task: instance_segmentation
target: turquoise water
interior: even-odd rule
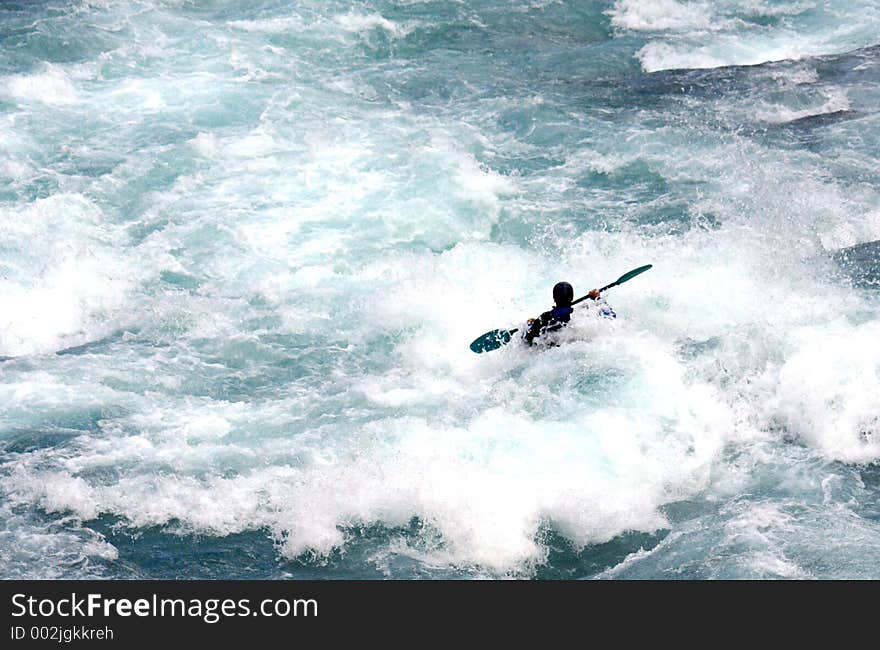
[[[875,2],[493,1],[232,2],[124,1],[114,2],[1,2],[0,15],[0,576],[7,578],[880,578],[880,307],[869,243],[880,240],[880,11]],[[552,284],[567,279],[578,296],[648,262],[654,269],[607,293],[616,321],[578,314],[561,346],[536,352],[514,346],[476,356],[467,345],[486,330],[515,326],[549,307]]]

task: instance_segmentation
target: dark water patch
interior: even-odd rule
[[[20,12],[24,12],[29,9],[32,9],[38,6],[44,6],[49,3],[47,1],[41,2],[38,0],[18,0],[3,0],[0,4],[0,12],[5,18],[9,18],[13,14]]]
[[[689,338],[681,340],[677,344],[677,351],[684,357],[688,359],[694,359],[700,356],[714,353],[722,343],[721,337],[717,336],[702,340]]]
[[[402,37],[396,37],[378,26],[361,35],[363,51],[373,59],[423,57],[427,54],[439,50],[448,50],[461,53],[490,52],[492,48],[492,37],[483,26],[471,22],[455,21],[451,22],[428,24],[416,27]]]
[[[190,137],[195,137],[200,129],[218,129],[230,127],[239,128],[258,125],[263,112],[266,108],[267,100],[263,93],[253,92],[249,94],[236,94],[232,96],[225,95],[189,111],[187,118],[190,130],[194,128]]]
[[[628,86],[632,91],[646,96],[679,94],[685,92],[693,96],[704,98],[719,98],[731,91],[743,88],[747,85],[778,79],[769,73],[785,73],[791,70],[798,70],[808,63],[816,72],[818,77],[815,83],[835,81],[863,81],[880,72],[880,44],[850,51],[846,53],[801,58],[796,61],[789,60],[748,65],[725,66],[705,69],[668,70],[645,74],[634,79]]]
[[[8,195],[10,201],[19,201],[23,203],[30,203],[41,199],[45,199],[55,194],[59,191],[59,181],[57,176],[48,174],[40,174],[14,186],[15,189],[10,192],[4,194]]]
[[[202,339],[189,341],[191,355],[170,360],[168,370],[182,379],[175,391],[229,401],[244,401],[276,398],[280,387],[297,387],[320,394],[323,399],[346,394],[351,386],[339,377],[361,376],[366,373],[382,373],[397,355],[396,348],[408,333],[394,332],[357,344],[339,339],[339,331],[334,329],[334,337],[325,339],[318,335],[261,334],[251,338],[236,340]],[[339,402],[336,414],[342,416],[344,402]],[[329,408],[328,404],[321,402],[317,408]]]
[[[579,82],[581,89],[577,96],[583,95],[586,105],[603,109],[595,116],[616,122],[637,113],[642,116],[641,121],[653,114],[664,115],[659,126],[668,125],[670,117],[679,121],[690,121],[702,125],[714,125],[720,122],[715,112],[702,108],[718,101],[752,88],[747,71],[737,67],[685,70],[665,70],[649,73],[639,69],[626,71],[621,75],[584,79]]]
[[[154,164],[150,167],[150,171],[153,175],[149,179],[158,181],[160,189],[168,186],[167,181],[162,181],[167,169],[175,170],[181,167],[181,162],[187,162],[181,155],[182,151],[187,151],[187,158],[193,157],[187,150],[186,142],[198,135],[199,129],[193,125],[176,121],[168,121],[168,115],[164,113],[161,117],[142,121],[136,124],[129,130],[125,131],[126,140],[124,149],[136,155],[146,150],[153,149],[153,158]]]
[[[122,418],[129,412],[122,407],[111,405],[98,406],[79,408],[74,405],[66,404],[59,404],[54,407],[44,407],[37,413],[27,413],[19,417],[24,420],[31,420],[30,426],[15,428],[22,440],[26,441],[31,437],[36,440],[47,434],[47,442],[55,439],[55,432],[62,436],[76,432],[77,435],[101,432],[101,421]]]
[[[880,77],[880,45],[838,55],[807,58],[798,60],[694,70],[666,70],[649,73],[642,72],[609,79],[584,80],[583,85],[593,102],[600,98],[602,107],[610,110],[607,117],[615,122],[637,110],[664,114],[662,123],[668,125],[670,118],[722,132],[733,132],[750,137],[765,137],[770,145],[819,150],[824,144],[822,139],[823,128],[853,120],[876,111],[876,90]],[[770,123],[757,119],[754,107],[767,103],[787,108],[795,113],[826,102],[830,94],[844,90],[854,106],[805,116],[780,123]],[[805,67],[815,74],[815,78],[806,82],[793,82],[791,75],[803,73]]]
[[[49,426],[36,428],[15,428],[0,430],[0,450],[9,454],[23,454],[50,448],[58,447],[83,434],[83,429],[71,429]]]
[[[653,169],[648,161],[637,159],[609,171],[590,170],[578,179],[578,185],[585,188],[614,190],[626,192],[631,201],[636,202],[640,198],[659,196],[669,193],[670,185],[664,176]]]
[[[52,165],[53,170],[66,176],[82,176],[92,178],[96,178],[110,174],[125,160],[122,156],[98,152],[91,149],[78,148],[66,153]]]
[[[403,526],[393,527],[376,524],[344,527],[344,545],[326,554],[306,552],[294,558],[284,557],[276,539],[266,530],[250,530],[221,536],[201,533],[182,533],[180,522],[172,521],[165,525],[136,528],[130,526],[125,519],[114,515],[102,515],[84,527],[76,522],[61,523],[57,516],[40,512],[35,515],[48,526],[59,526],[61,530],[85,530],[98,535],[117,550],[117,558],[90,558],[91,564],[114,579],[254,579],[265,580],[288,579],[459,579],[491,575],[478,567],[467,565],[438,567],[426,560],[433,551],[442,551],[443,542],[437,533],[416,516]],[[533,577],[544,580],[590,578],[618,565],[633,553],[652,550],[666,538],[668,530],[651,533],[627,532],[605,543],[575,548],[567,538],[550,527],[540,533],[539,542],[548,549],[547,561],[534,569]],[[510,577],[527,577],[515,571]]]
[[[359,376],[369,374],[378,374],[388,367],[400,365],[401,357],[397,348],[417,331],[412,329],[391,330],[363,341],[353,342],[339,336],[340,330],[338,325],[332,335],[310,334],[266,334],[259,337],[262,343],[274,345],[283,349],[283,358],[277,360],[277,364],[281,366],[295,365],[310,369],[317,375],[329,376],[333,370],[343,371],[348,376]]]
[[[164,270],[160,274],[160,279],[164,282],[175,287],[191,292],[195,292],[201,285],[201,281],[193,276],[187,274]]]
[[[102,559],[95,556],[96,544],[99,553],[108,551],[97,533],[72,521],[59,519],[29,505],[20,504],[12,505],[4,504],[0,525],[0,539],[4,544],[3,552],[4,562],[0,563],[0,579],[81,579],[114,577],[102,564]]]
[[[13,53],[7,67],[14,67],[19,72],[36,72],[33,62],[37,61],[58,64],[81,63],[93,60],[105,52],[113,50],[118,44],[117,38],[92,25],[85,25],[77,19],[68,20],[63,16],[41,16],[28,5],[22,13],[15,17],[22,21],[10,27],[0,27],[0,32],[5,52]],[[2,13],[4,20],[8,20],[8,14]]]
[[[23,355],[19,356],[3,356],[0,360],[1,368],[4,373],[21,372],[21,373],[32,372],[38,370],[41,364],[40,358],[28,355]]]
[[[132,176],[128,176],[126,171],[113,170],[123,182],[118,184],[99,186],[98,190],[103,192],[103,202],[108,203],[115,218],[124,223],[138,220],[154,206],[156,193],[169,191],[180,178],[191,174],[196,170],[197,164],[188,145],[177,147],[167,147],[150,155],[150,165],[144,170],[139,170]],[[149,224],[143,224],[144,233],[137,233],[138,223],[130,226],[132,235],[138,234],[138,244],[147,235],[154,231]],[[163,226],[168,222],[160,219]]]
[[[831,256],[841,270],[852,283],[856,287],[868,289],[880,289],[880,241],[873,241],[860,244],[836,251]]]
[[[858,471],[861,480],[867,493],[867,498],[862,500],[859,505],[859,514],[864,517],[880,522],[880,462],[876,462],[860,467]]]
[[[390,528],[378,524],[344,528],[345,544],[325,555],[308,552],[291,559],[283,556],[276,540],[266,530],[252,530],[221,536],[174,532],[180,522],[145,528],[131,528],[119,517],[106,515],[89,523],[89,527],[104,536],[118,551],[118,559],[99,561],[112,571],[114,578],[159,579],[356,579],[467,577],[471,571],[429,567],[407,556],[388,549],[395,541],[416,548],[424,545],[424,527],[417,517],[404,526]]]
[[[251,531],[219,537],[207,535],[179,535],[168,532],[166,527],[128,528],[120,518],[106,515],[89,523],[89,527],[103,535],[105,539],[117,549],[118,557],[113,560],[100,560],[117,579],[274,579],[281,577],[277,565],[277,552],[271,539],[263,531]]]
[[[540,543],[548,549],[547,561],[538,567],[534,577],[542,580],[563,579],[577,579],[594,577],[606,570],[618,565],[633,553],[653,550],[668,534],[669,530],[662,530],[654,533],[628,532],[618,536],[606,543],[590,545],[578,550],[566,537],[551,529],[547,529],[540,535]]]
[[[519,246],[524,242],[532,242],[538,233],[540,225],[536,225],[532,219],[521,213],[511,213],[503,210],[500,219],[492,225],[490,233],[490,240],[495,243]]]
[[[358,35],[364,58],[381,63],[367,72],[370,84],[386,102],[404,100],[432,110],[448,111],[451,99],[457,103],[490,98],[508,98],[527,93],[539,94],[546,98],[556,97],[561,103],[575,102],[579,107],[594,105],[595,96],[578,90],[577,80],[591,80],[616,74],[619,69],[638,71],[638,63],[632,55],[638,42],[628,37],[611,38],[610,19],[603,3],[587,2],[575,5],[553,3],[539,7],[449,6],[436,8],[426,15],[421,5],[391,6],[381,11],[383,16],[402,25],[417,23],[417,27],[402,35],[389,32],[379,26]],[[546,120],[537,122],[539,127],[548,125]],[[479,115],[483,108],[474,107]]]
[[[840,110],[806,116],[779,123],[763,123],[747,126],[739,130],[741,134],[761,138],[764,143],[782,148],[813,152],[822,155],[830,155],[829,150],[834,150],[837,138],[836,134],[828,130],[832,127],[863,117],[863,112],[851,110]],[[840,182],[846,182],[850,179],[843,178]],[[859,178],[851,179],[855,182],[859,182]]]
[[[780,125],[780,128],[785,128],[796,131],[801,130],[807,130],[845,120],[858,118],[862,114],[852,110],[846,110],[842,109],[825,113],[805,116],[791,120]]]
[[[107,348],[123,340],[126,330],[117,330],[117,331],[101,339],[62,349],[56,352],[57,355],[62,356],[73,355],[73,356],[93,354],[107,354],[112,351]]]
[[[630,221],[639,227],[647,227],[651,230],[645,230],[646,234],[661,235],[677,235],[684,234],[697,224],[708,227],[717,227],[717,222],[707,219],[703,219],[698,222],[694,221],[690,213],[690,207],[688,199],[671,199],[667,197],[661,197],[641,207]]]
[[[552,169],[563,167],[566,161],[562,158],[555,158],[542,155],[512,157],[492,155],[488,160],[492,169],[498,173],[505,176],[513,175],[524,176],[528,176],[536,173],[545,172]]]
[[[577,233],[596,228],[611,230],[633,226],[641,228],[645,235],[679,233],[689,230],[696,222],[691,213],[691,199],[687,198],[689,192],[694,192],[693,184],[682,185],[669,180],[661,173],[655,170],[649,162],[638,159],[608,172],[590,170],[578,178],[577,185],[584,197],[583,204],[608,207],[601,211],[601,219],[597,219],[596,208],[571,215],[571,224]],[[702,223],[708,223],[708,218],[703,218]]]
[[[365,524],[344,527],[345,541],[344,546],[322,556],[306,553],[283,563],[282,570],[290,577],[298,579],[338,579],[350,577],[356,579],[420,579],[466,577],[461,571],[451,568],[435,570],[409,555],[392,550],[391,546],[411,549],[417,552],[433,547],[437,540],[434,532],[417,517],[412,517],[405,526],[391,527],[380,524]]]
[[[571,57],[559,61],[552,58],[555,51],[567,51],[590,43],[608,41],[611,33],[610,18],[605,13],[606,6],[600,2],[583,2],[575,5],[569,3],[513,8],[502,5],[430,5],[390,3],[379,7],[382,16],[403,25],[414,24],[419,25],[402,36],[377,27],[360,34],[361,44],[366,54],[374,58],[419,58],[439,52],[452,51],[466,54],[477,63],[481,60],[497,69],[500,65],[513,64],[520,70],[527,70],[532,80],[539,71],[548,71],[560,63],[571,64]]]
[[[448,106],[451,102],[457,104],[469,98],[473,98],[477,92],[482,95],[495,95],[485,90],[486,85],[493,86],[490,80],[473,79],[477,75],[471,69],[473,64],[458,52],[444,53],[441,61],[436,61],[424,67],[419,65],[405,71],[400,75],[394,75],[390,82],[383,75],[373,83],[373,87],[390,101],[413,103],[424,109],[431,109],[437,105]],[[477,82],[476,86],[484,89],[478,92],[465,78],[471,76],[471,82]]]
[[[170,218],[161,217],[142,222],[138,222],[131,225],[126,229],[131,239],[131,245],[136,246],[142,243],[152,234],[162,230],[170,224]]]
[[[867,81],[876,81],[876,77],[880,74],[880,44],[857,49],[841,54],[822,56],[809,59],[814,65],[820,80],[833,80],[849,83]]]

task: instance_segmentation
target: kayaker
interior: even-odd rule
[[[573,311],[572,302],[574,298],[574,291],[572,285],[566,282],[559,282],[553,288],[554,307],[550,310],[541,314],[538,318],[527,320],[528,329],[523,336],[528,345],[532,345],[534,339],[545,333],[556,331],[566,326],[569,322]],[[596,288],[587,293],[589,298],[595,300],[599,298],[599,292]]]

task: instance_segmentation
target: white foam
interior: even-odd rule
[[[668,539],[659,545],[650,550],[645,550],[644,548],[640,548],[636,551],[627,555],[620,563],[601,572],[596,578],[599,579],[614,579],[624,573],[632,567],[639,564],[639,562],[651,557],[654,553],[662,551],[662,546],[664,542],[668,542]],[[671,538],[678,535],[675,533],[670,533]]]
[[[253,32],[270,33],[274,34],[290,32],[303,29],[303,20],[298,16],[286,16],[274,18],[255,20],[239,20],[227,21],[227,25],[236,29]]]
[[[0,88],[5,86],[11,96],[20,101],[35,101],[53,105],[68,105],[76,103],[79,99],[77,89],[64,70],[51,64],[46,64],[42,72],[29,75],[16,75],[3,78]]]
[[[789,1],[780,3],[763,0],[738,0],[730,4],[737,11],[741,11],[744,15],[753,16],[794,16],[809,11],[817,6],[816,0],[810,0],[799,2],[793,2]]]
[[[809,39],[797,35],[779,36],[771,40],[730,35],[725,35],[705,44],[687,41],[679,42],[651,41],[640,49],[636,54],[646,72],[680,69],[704,69],[735,65],[750,65],[787,60],[796,60],[809,56],[834,52],[837,48],[817,48]]]
[[[694,69],[738,65],[748,65],[840,53],[874,44],[874,36],[880,16],[870,2],[860,2],[843,12],[831,3],[817,7],[807,3],[789,3],[771,6],[752,2],[723,2],[710,5],[699,3],[682,3],[665,0],[661,3],[641,3],[622,0],[609,12],[616,29],[623,31],[650,32],[652,39],[637,52],[637,56],[646,72],[675,69]],[[757,16],[786,17],[777,25],[767,26],[753,19]],[[855,21],[843,16],[859,16]]]
[[[811,84],[818,81],[818,73],[814,68],[808,67],[803,68],[796,68],[792,70],[781,73],[781,74],[790,84],[797,85]]]
[[[104,227],[100,210],[83,196],[76,194],[57,194],[47,198],[38,200],[21,210],[9,209],[0,221],[0,233],[21,253],[17,260],[21,272],[17,277],[0,279],[0,298],[4,307],[0,320],[0,354],[13,355],[49,352],[107,335],[113,326],[106,316],[122,305],[132,278],[113,246],[118,242],[114,229]]]
[[[880,459],[880,354],[875,343],[880,335],[880,326],[875,321],[854,327],[839,325],[834,328],[805,328],[795,331],[796,351],[781,368],[775,408],[786,421],[790,430],[829,457],[847,462],[863,463]]]
[[[201,155],[207,157],[214,157],[220,149],[220,142],[216,135],[209,133],[202,132],[188,142]]]
[[[827,94],[823,103],[818,106],[799,109],[793,109],[786,106],[763,104],[756,112],[757,119],[773,124],[777,124],[789,122],[807,117],[819,116],[849,110],[850,103],[845,93],[832,91]]]
[[[18,180],[23,179],[33,174],[34,170],[29,164],[16,160],[0,160],[0,175]]]
[[[63,529],[56,524],[46,524],[32,520],[26,515],[14,513],[5,502],[0,510],[0,560],[4,569],[4,579],[43,580],[96,578],[108,577],[101,565],[92,565],[93,560],[112,561],[118,559],[118,551],[99,534],[87,528],[68,522]]]
[[[106,436],[81,438],[76,456],[66,459],[49,450],[38,453],[2,483],[16,502],[35,502],[48,511],[70,513],[86,520],[106,511],[123,517],[136,526],[163,525],[176,520],[181,530],[221,534],[268,526],[291,558],[310,551],[325,554],[345,543],[347,527],[377,522],[400,527],[416,516],[442,536],[442,546],[425,554],[425,561],[480,566],[495,572],[526,569],[543,560],[546,550],[535,540],[542,525],[549,523],[579,545],[608,540],[626,530],[656,530],[668,525],[658,506],[700,491],[730,426],[728,415],[711,388],[688,381],[681,366],[662,342],[635,331],[610,332],[607,341],[600,334],[589,344],[577,341],[539,356],[501,355],[478,370],[466,348],[460,356],[446,341],[446,362],[420,355],[406,355],[401,371],[360,382],[363,393],[380,407],[411,408],[420,404],[472,404],[475,416],[455,424],[415,416],[389,417],[355,427],[317,422],[306,436],[284,437],[252,454],[231,440],[243,426],[285,426],[315,395],[291,396],[286,403],[224,404],[220,402],[157,399],[151,412],[141,405],[123,428],[144,433],[133,436],[109,429]],[[516,383],[504,378],[504,370],[528,360],[526,386],[578,381],[581,376],[602,378],[602,367],[628,368],[636,409],[624,394],[612,403],[585,408],[538,390],[529,404],[518,404]],[[412,319],[430,318],[445,338],[460,311],[447,308],[458,299],[439,290],[449,279],[429,279],[421,289],[403,276],[388,305],[402,299]],[[467,261],[480,259],[481,249],[467,247],[444,258],[446,275],[480,275]],[[81,478],[105,467],[126,467],[120,480],[109,485]],[[563,408],[567,417],[559,420],[531,412]],[[239,467],[238,476],[220,477],[220,457],[224,468]],[[158,462],[174,469],[172,473],[154,471]],[[295,466],[281,459],[299,457]],[[447,371],[450,361],[462,371]],[[511,254],[500,246],[495,255]]]
[[[646,3],[639,0],[619,0],[606,13],[611,16],[612,27],[640,31],[685,30],[696,29],[715,30],[724,26],[713,13],[710,5],[697,2],[678,2],[674,0],[658,0]]]
[[[725,538],[723,543],[724,547],[744,547],[748,549],[737,562],[747,571],[746,575],[765,579],[770,577],[786,579],[803,579],[812,577],[809,573],[786,556],[785,544],[798,525],[794,517],[783,508],[787,503],[759,502],[753,503],[734,504],[732,516],[724,525]]]
[[[134,79],[126,81],[106,92],[104,96],[110,101],[118,105],[128,103],[131,108],[140,111],[157,111],[167,107],[163,92],[167,92],[168,84],[161,82],[157,82],[153,80]],[[189,80],[191,85],[187,85],[187,93],[194,80]],[[181,92],[178,88],[177,93]]]
[[[647,72],[655,72],[670,69],[676,69],[695,68],[700,69],[720,67],[727,64],[727,60],[711,54],[705,49],[695,51],[689,48],[684,51],[677,47],[668,43],[655,41],[647,44],[640,49],[636,55],[641,63],[643,69]]]
[[[381,29],[397,37],[404,36],[412,30],[414,26],[409,25],[405,26],[385,18],[380,14],[376,13],[366,14],[351,12],[346,14],[335,16],[334,21],[345,30],[350,32],[363,33],[375,29]]]
[[[73,378],[61,379],[45,371],[35,371],[17,376],[0,386],[0,395],[3,399],[5,407],[0,419],[4,427],[13,427],[24,423],[40,427],[47,421],[52,421],[56,414],[87,412],[100,409],[102,404],[115,403],[118,397],[115,391],[101,384],[97,380],[83,381]]]

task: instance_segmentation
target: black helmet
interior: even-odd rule
[[[556,306],[561,307],[567,307],[571,305],[574,295],[573,286],[566,282],[558,282],[553,289],[553,296]]]

